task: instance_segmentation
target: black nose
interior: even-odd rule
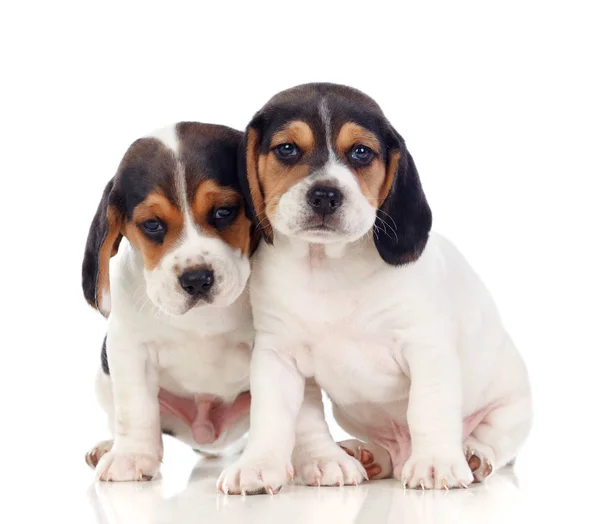
[[[182,274],[179,280],[182,287],[190,296],[195,297],[205,294],[210,290],[214,282],[214,274],[212,270],[202,269],[203,270],[189,271]]]
[[[310,206],[318,213],[324,215],[329,215],[334,213],[341,204],[342,200],[342,195],[340,191],[333,187],[317,186],[308,191],[307,200]]]

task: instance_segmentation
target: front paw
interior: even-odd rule
[[[413,454],[404,465],[400,471],[394,471],[394,476],[400,480],[405,488],[436,489],[467,488],[473,481],[473,475],[463,454],[459,450],[459,453],[449,453]]]
[[[299,449],[294,452],[294,465],[299,483],[311,486],[332,486],[357,485],[368,479],[365,469],[359,461],[336,445],[332,445],[330,450],[319,452]]]
[[[142,453],[122,452],[111,450],[103,455],[96,467],[96,475],[98,480],[119,482],[130,481],[149,481],[157,475],[160,465],[160,460],[157,455],[150,453]]]
[[[246,459],[242,456],[237,462],[223,471],[220,476],[217,482],[217,490],[222,493],[227,494],[239,494],[246,495],[267,493],[272,495],[278,493],[282,486],[294,477],[294,471],[291,464],[273,459]]]

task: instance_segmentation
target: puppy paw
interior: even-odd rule
[[[475,479],[475,482],[481,482],[493,473],[495,456],[494,451],[488,446],[482,443],[473,436],[469,436],[464,443],[464,451],[466,459]]]
[[[364,468],[367,474],[369,480],[385,478],[389,477],[392,473],[392,463],[389,453],[384,449],[379,446],[369,443],[364,443],[358,440],[353,439],[337,443],[346,453],[359,461]]]
[[[473,482],[474,478],[465,457],[461,452],[454,454],[435,454],[427,455],[421,454],[417,455],[413,454],[404,465],[400,472],[395,471],[394,476],[402,482],[403,486],[413,489],[441,489],[466,488]]]
[[[333,444],[330,450],[308,450],[300,448],[294,453],[294,465],[299,483],[311,486],[332,486],[357,485],[364,480],[368,480],[368,475],[362,464],[349,452]]]
[[[222,493],[227,494],[240,494],[244,495],[265,494],[277,494],[283,485],[294,477],[294,471],[291,465],[286,463],[268,459],[262,460],[258,460],[246,459],[243,457],[233,465],[225,469],[221,474],[217,482],[217,490]]]
[[[86,453],[85,460],[90,468],[95,469],[103,456],[112,449],[113,444],[113,440],[106,440],[98,443],[95,447],[91,449]]]
[[[104,481],[122,482],[129,481],[147,481],[152,479],[157,475],[160,465],[160,458],[153,454],[147,453],[116,452],[112,450],[105,453],[99,461],[96,467],[96,475],[99,480]]]

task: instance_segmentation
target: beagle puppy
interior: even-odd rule
[[[248,444],[241,458],[219,476],[218,487],[224,493],[276,492],[294,473],[302,483],[313,485],[357,484],[368,476],[361,462],[366,462],[374,478],[395,477],[406,487],[428,489],[465,487],[513,460],[530,429],[532,414],[529,382],[525,366],[504,327],[490,294],[468,263],[448,240],[430,232],[432,217],[415,165],[404,141],[372,99],[353,88],[329,84],[307,84],[284,91],[270,100],[255,116],[247,128],[244,140],[246,157],[241,181],[264,239],[253,259],[250,292],[256,333],[251,370],[251,425]],[[336,422],[358,440],[335,445],[325,421],[319,386],[331,397]]]
[[[88,453],[86,459],[101,481],[130,481],[151,479],[157,474],[163,453],[162,432],[173,435],[198,450],[213,454],[238,446],[248,430],[250,353],[254,334],[248,294],[244,292],[250,272],[249,255],[252,225],[245,213],[236,171],[237,157],[243,133],[223,126],[183,122],[135,141],[126,152],[113,179],[107,185],[90,228],[83,263],[83,289],[86,300],[109,320],[97,382],[98,399],[106,412],[114,440],[101,442]],[[114,261],[109,275],[110,258],[122,247]]]

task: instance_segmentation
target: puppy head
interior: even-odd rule
[[[384,261],[395,266],[417,259],[426,245],[432,219],[414,162],[402,138],[389,123],[379,107],[371,98],[352,88],[331,84],[306,84],[280,93],[273,98],[257,113],[248,127],[244,138],[245,156],[241,171],[241,182],[251,207],[250,212],[267,242],[272,242],[274,231],[314,243],[352,242],[372,231],[377,250]]]
[[[222,126],[185,122],[162,130],[131,145],[121,162],[116,174],[106,187],[89,232],[83,264],[83,288],[86,299],[106,316],[110,313],[109,262],[124,235],[141,256],[147,296],[159,309],[180,316],[195,306],[208,303],[224,306],[231,304],[244,290],[250,269],[248,259],[252,226],[243,209],[243,200],[236,175],[237,159],[242,133]]]

